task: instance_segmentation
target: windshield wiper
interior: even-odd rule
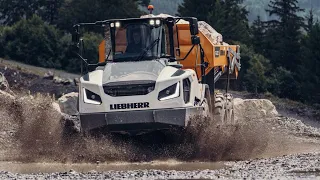
[[[106,58],[105,57],[105,61],[111,61],[113,60],[108,60],[111,53],[111,47]]]
[[[158,38],[155,40],[146,48],[144,50],[141,54],[142,55],[138,55],[140,56],[135,60],[137,61],[141,61],[142,58],[146,55],[148,51],[152,49],[157,43],[158,45],[158,43],[160,40],[160,38]]]

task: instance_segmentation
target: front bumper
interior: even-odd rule
[[[111,132],[122,132],[152,130],[169,129],[173,127],[185,127],[188,123],[191,118],[198,115],[202,114],[202,108],[198,107],[193,107],[189,108],[164,109],[152,110],[132,111],[116,112],[81,114],[80,115],[81,128],[85,131],[88,131],[93,129],[105,127]]]

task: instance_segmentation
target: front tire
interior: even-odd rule
[[[204,101],[203,100],[204,115],[205,117],[212,118],[213,116],[213,109],[212,102],[209,89],[206,89]]]

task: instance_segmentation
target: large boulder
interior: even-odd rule
[[[73,93],[69,93],[65,95],[64,95],[58,99],[58,103],[60,107],[61,112],[70,115],[76,115],[78,114],[77,105],[78,97],[78,93],[76,92],[71,92]]]
[[[74,81],[72,79],[57,77],[59,76],[54,76],[53,78],[53,82],[57,84],[69,85],[73,83]]]
[[[54,76],[53,81],[53,82],[57,84],[61,84],[65,81],[63,79],[57,76]]]
[[[2,94],[5,93],[12,96],[15,96],[14,92],[10,89],[9,84],[7,80],[4,75],[4,73],[3,75],[0,71],[0,90],[3,91]]]
[[[71,99],[69,95],[68,97],[64,97],[64,102],[62,107],[64,107],[64,111],[67,111],[62,113],[59,103],[55,102],[52,103],[52,108],[61,115],[61,120],[63,128],[63,133],[69,137],[70,137],[70,135],[79,133],[81,128],[80,127],[80,122],[77,116],[75,115],[66,114],[66,112],[69,113],[76,113],[71,111],[75,110],[72,107],[70,110],[70,107],[74,98],[72,98]],[[65,107],[68,103],[69,109],[65,109],[67,108]],[[75,96],[73,95],[71,95],[71,97]]]
[[[5,91],[7,91],[9,89],[9,85],[8,82],[3,74],[0,72],[0,90]]]
[[[52,108],[57,112],[61,114],[62,114],[60,106],[57,102],[53,102],[52,104]]]
[[[273,118],[279,115],[277,111],[276,108],[270,100],[264,99],[245,99],[235,98],[234,101],[234,106],[235,120],[239,122],[247,122],[245,121]]]
[[[53,80],[54,76],[54,73],[51,71],[47,71],[49,72],[45,73],[43,78],[46,79],[48,79]]]

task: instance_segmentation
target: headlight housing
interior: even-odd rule
[[[98,105],[102,104],[101,97],[95,93],[92,92],[84,88],[83,89],[83,95],[84,101],[85,103]]]
[[[180,84],[179,82],[175,84],[170,86],[165,89],[161,91],[160,92],[158,96],[158,100],[162,101],[175,98],[180,96]]]
[[[191,83],[189,79],[190,78],[187,78],[183,80],[183,95],[184,101],[185,103],[189,103],[190,101],[191,87]]]

